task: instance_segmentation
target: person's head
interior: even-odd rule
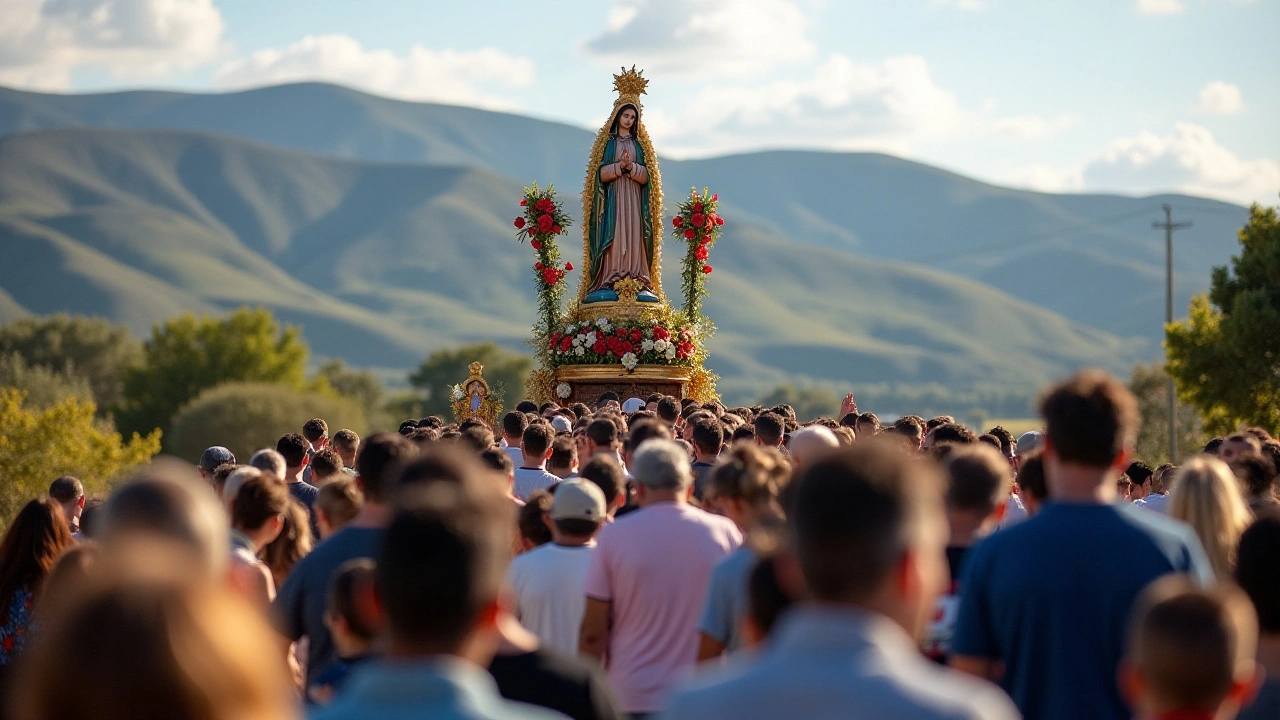
[[[770,411],[757,416],[753,424],[755,439],[758,444],[768,447],[781,447],[785,430],[785,420],[780,416]]]
[[[580,477],[597,485],[606,499],[606,514],[611,516],[626,502],[626,476],[616,459],[607,455],[595,455],[589,459],[587,463],[580,468]]]
[[[58,504],[69,527],[74,528],[78,526],[80,516],[83,510],[85,502],[85,497],[82,483],[77,477],[65,475],[55,479],[51,484],[48,491],[48,496]]]
[[[281,588],[296,563],[311,552],[315,541],[312,535],[310,523],[310,515],[307,507],[295,498],[290,497],[283,514],[283,524],[277,537],[262,548],[261,557],[270,570],[277,586]]]
[[[734,430],[731,437],[731,442],[733,445],[742,444],[756,444],[756,436],[753,424],[743,424]]]
[[[525,552],[554,541],[547,521],[548,514],[552,506],[553,498],[550,492],[543,490],[536,490],[529,495],[525,504],[518,509],[517,522],[521,545]]]
[[[1264,637],[1280,638],[1280,573],[1276,572],[1276,558],[1280,556],[1280,515],[1268,515],[1260,518],[1250,525],[1239,539],[1235,580],[1253,602],[1259,622],[1259,629]]]
[[[309,420],[303,425],[302,434],[309,444],[312,450],[320,450],[328,446],[329,442],[328,431],[328,426],[325,420],[317,417]]]
[[[751,445],[739,445],[728,450],[706,476],[706,504],[732,520],[742,529],[750,529],[761,523],[781,521],[785,516],[778,497],[791,479],[791,466],[778,450]]]
[[[676,441],[665,439],[652,439],[640,446],[633,456],[630,470],[637,487],[637,501],[642,506],[650,502],[687,500],[693,479],[689,457],[685,449]]]
[[[417,448],[404,436],[394,433],[383,432],[374,435],[365,440],[356,459],[357,481],[367,504],[384,504],[389,502],[400,465],[409,462],[417,453]]]
[[[611,405],[618,405],[621,400],[618,394],[612,391],[604,391],[597,399],[595,405],[596,410],[599,411]]]
[[[254,474],[245,478],[230,505],[230,527],[249,535],[260,548],[274,540],[279,534],[284,524],[284,515],[291,497],[285,484],[274,476],[258,471],[250,471]]]
[[[975,535],[992,528],[1002,515],[1011,485],[1009,465],[997,449],[982,442],[968,446],[955,448],[945,462],[947,481],[945,504],[951,531],[951,545],[969,545],[976,539]]]
[[[743,625],[747,644],[753,647],[761,645],[771,634],[774,627],[784,612],[797,601],[779,577],[782,570],[782,556],[778,554],[769,554],[760,558],[750,572],[747,583],[747,610]]]
[[[1251,514],[1241,494],[1238,483],[1224,462],[1201,455],[1192,458],[1178,471],[1170,497],[1168,511],[1170,517],[1187,523],[1195,530],[1218,577],[1228,579],[1234,566],[1238,539],[1251,520]]]
[[[629,467],[633,460],[634,455],[643,444],[653,440],[670,440],[674,438],[671,428],[666,424],[657,420],[644,420],[631,426],[624,443],[622,455],[624,463]]]
[[[1138,459],[1130,463],[1125,472],[1131,482],[1130,495],[1131,500],[1138,500],[1147,497],[1152,491],[1152,478],[1155,471],[1146,463]]]
[[[22,668],[20,680],[12,685],[17,695],[15,716],[23,720],[173,718],[193,720],[226,720],[297,717],[290,680],[281,660],[275,634],[260,612],[220,582],[177,582],[168,578],[139,579],[113,572],[95,572],[97,579],[55,610]],[[68,678],[75,678],[74,690],[67,687]]]
[[[307,441],[300,433],[289,433],[279,438],[275,449],[283,457],[286,464],[286,473],[295,472],[299,470],[306,464],[308,451],[310,447]]]
[[[209,477],[216,468],[227,463],[235,464],[236,460],[234,454],[228,449],[222,446],[213,446],[208,448],[202,453],[197,465],[197,468],[202,478],[208,479]]]
[[[518,447],[522,441],[524,431],[529,425],[528,416],[523,412],[513,411],[505,414],[502,421],[503,434],[509,445]]]
[[[1250,499],[1270,499],[1275,496],[1276,476],[1276,468],[1272,463],[1271,459],[1258,454],[1240,454],[1229,464]]]
[[[1154,494],[1168,494],[1172,488],[1173,474],[1179,469],[1176,465],[1169,463],[1165,463],[1154,470],[1151,483],[1151,492]]]
[[[681,411],[680,404],[671,396],[661,398],[657,403],[656,408],[657,419],[669,426],[673,426],[680,417]]]
[[[61,508],[54,500],[36,499],[28,502],[18,513],[10,525],[0,546],[0,603],[7,607],[16,592],[24,588],[35,594],[39,593],[43,581],[63,552],[75,543]]]
[[[1201,452],[1216,457],[1219,449],[1225,440],[1225,438],[1221,436],[1216,436],[1207,441]]]
[[[345,467],[350,468],[354,468],[355,460],[359,448],[360,440],[359,435],[352,430],[348,429],[342,429],[333,435],[331,443],[332,448],[337,452],[342,459]]]
[[[413,432],[418,426],[418,421],[415,419],[410,419],[402,422],[400,424],[397,431],[401,436],[407,436]]]
[[[1217,450],[1218,458],[1229,464],[1242,455],[1261,453],[1261,442],[1252,435],[1244,433],[1236,433],[1226,437]]]
[[[1020,458],[1017,480],[1019,488],[1019,496],[1029,516],[1037,514],[1049,496],[1049,492],[1045,475],[1043,461],[1039,453]]]
[[[225,488],[227,480],[240,466],[230,463],[226,463],[217,467],[209,476],[209,480],[213,488],[215,497],[219,498],[223,498],[225,493]]]
[[[470,461],[475,470],[465,472],[453,482],[437,482],[405,488],[377,558],[376,588],[386,619],[391,655],[400,658],[444,654],[459,656],[486,667],[497,643],[495,626],[500,615],[499,596],[511,550],[512,505],[475,461]]]
[[[1138,718],[1150,718],[1179,711],[1204,713],[1212,717],[1230,717],[1251,700],[1261,681],[1254,658],[1259,624],[1246,594],[1227,584],[1210,590],[1200,589],[1184,576],[1169,576],[1154,581],[1139,598],[1132,616],[1126,652],[1120,671],[1120,687]]]
[[[549,425],[541,422],[527,426],[522,435],[521,449],[523,454],[525,467],[542,467],[551,454],[551,445],[554,438],[554,432]]]
[[[988,430],[986,434],[993,436],[998,440],[1001,453],[1006,459],[1015,457],[1016,442],[1011,432],[1001,426],[998,425]]]
[[[588,480],[572,479],[557,484],[552,493],[552,503],[547,515],[553,535],[553,541],[559,544],[581,544],[591,540],[606,521],[607,511],[605,496],[598,486]]]
[[[621,106],[615,114],[610,131],[611,134],[620,134],[634,136],[638,133],[640,118],[638,109],[636,105],[630,103],[626,103]]]
[[[881,431],[881,424],[879,418],[874,413],[869,412],[858,415],[854,427],[856,435],[869,438],[877,434]]]
[[[578,472],[579,462],[576,444],[571,436],[562,436],[554,439],[551,445],[551,451],[547,461],[546,469],[551,473],[562,479],[568,478]]]
[[[514,479],[515,465],[510,454],[499,448],[489,448],[481,453],[478,457],[482,465],[493,471],[503,482],[502,486],[507,494],[512,494],[514,487]]]
[[[277,476],[284,480],[287,469],[287,463],[283,455],[276,450],[268,449],[261,449],[253,454],[250,458],[249,462],[249,466]]]
[[[894,422],[893,428],[897,433],[912,440],[914,444],[914,447],[918,448],[922,445],[925,433],[925,424],[918,418],[914,416],[905,416]]]
[[[710,462],[719,455],[723,447],[724,434],[720,421],[711,416],[694,422],[689,437],[700,459]]]
[[[495,440],[489,428],[478,422],[460,427],[460,440],[463,445],[469,447],[477,454],[495,445]]]
[[[154,572],[213,580],[222,578],[229,559],[228,523],[222,506],[200,483],[194,468],[183,463],[161,459],[143,468],[110,495],[105,506],[100,536],[105,552],[121,560],[120,566],[145,573]],[[127,563],[122,559],[137,557],[138,563]]]
[[[86,502],[85,506],[80,519],[80,532],[83,539],[98,540],[101,530],[101,522],[105,501],[100,498],[92,498]]]
[[[344,464],[342,458],[331,446],[314,454],[310,464],[311,468],[313,485],[320,486],[338,477],[344,470]]]
[[[944,590],[948,575],[944,549],[947,535],[942,499],[942,483],[934,465],[905,455],[898,449],[879,443],[861,443],[819,459],[800,476],[790,493],[789,518],[797,558],[810,596],[819,602],[860,606],[889,617],[916,637],[934,611],[936,598]]]
[[[324,540],[351,521],[358,513],[363,503],[363,497],[353,479],[342,477],[327,483],[319,488],[316,498],[314,508],[320,536],[318,540]]]
[[[801,472],[810,462],[823,454],[837,449],[841,444],[835,433],[827,427],[820,425],[811,425],[798,430],[792,437],[788,448],[792,464],[797,472]]]
[[[374,589],[376,569],[376,562],[369,558],[357,558],[344,563],[335,570],[329,582],[324,619],[325,626],[330,632],[339,655],[348,657],[367,653],[382,625],[382,619],[377,609]]]
[[[1118,474],[1127,466],[1140,420],[1137,403],[1133,395],[1123,384],[1107,373],[1097,370],[1083,370],[1051,388],[1040,402],[1040,411],[1046,422],[1044,445],[1044,458],[1052,492],[1057,495],[1065,490],[1054,479],[1061,468],[1074,467],[1092,471],[1098,485],[1107,473]]]
[[[945,422],[934,426],[926,434],[923,444],[923,448],[933,448],[945,445],[969,445],[977,442],[977,436],[965,426],[952,422]]]

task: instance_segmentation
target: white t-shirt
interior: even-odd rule
[[[519,498],[527,501],[529,497],[534,491],[546,488],[561,481],[558,477],[544,469],[538,468],[529,468],[517,467],[515,472],[513,493]]]
[[[1151,494],[1144,499],[1136,501],[1133,504],[1149,510],[1165,514],[1168,514],[1168,494]]]
[[[518,446],[507,446],[502,448],[510,457],[515,468],[520,468],[524,463],[523,454],[521,448]]]
[[[591,555],[595,547],[594,542],[588,546],[571,547],[549,543],[514,558],[507,572],[507,584],[515,598],[515,614],[524,626],[539,637],[544,644],[572,656],[578,656],[579,636],[585,605],[583,586]]]

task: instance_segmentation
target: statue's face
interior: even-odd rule
[[[636,115],[634,110],[629,107],[623,110],[619,118],[619,128],[628,130],[632,129],[635,123]]]

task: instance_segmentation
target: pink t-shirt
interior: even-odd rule
[[[606,670],[626,713],[654,712],[662,708],[667,692],[693,668],[698,650],[697,628],[713,567],[741,544],[743,536],[731,521],[684,504],[658,503],[628,514],[601,529],[583,586],[588,597],[611,602],[612,622],[607,650]]]

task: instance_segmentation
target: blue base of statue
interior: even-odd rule
[[[649,303],[656,303],[660,302],[658,297],[655,294],[648,290],[642,290],[637,295],[636,299],[638,302]]]
[[[581,303],[588,304],[600,302],[615,302],[619,299],[617,293],[610,288],[602,288],[587,295]]]

